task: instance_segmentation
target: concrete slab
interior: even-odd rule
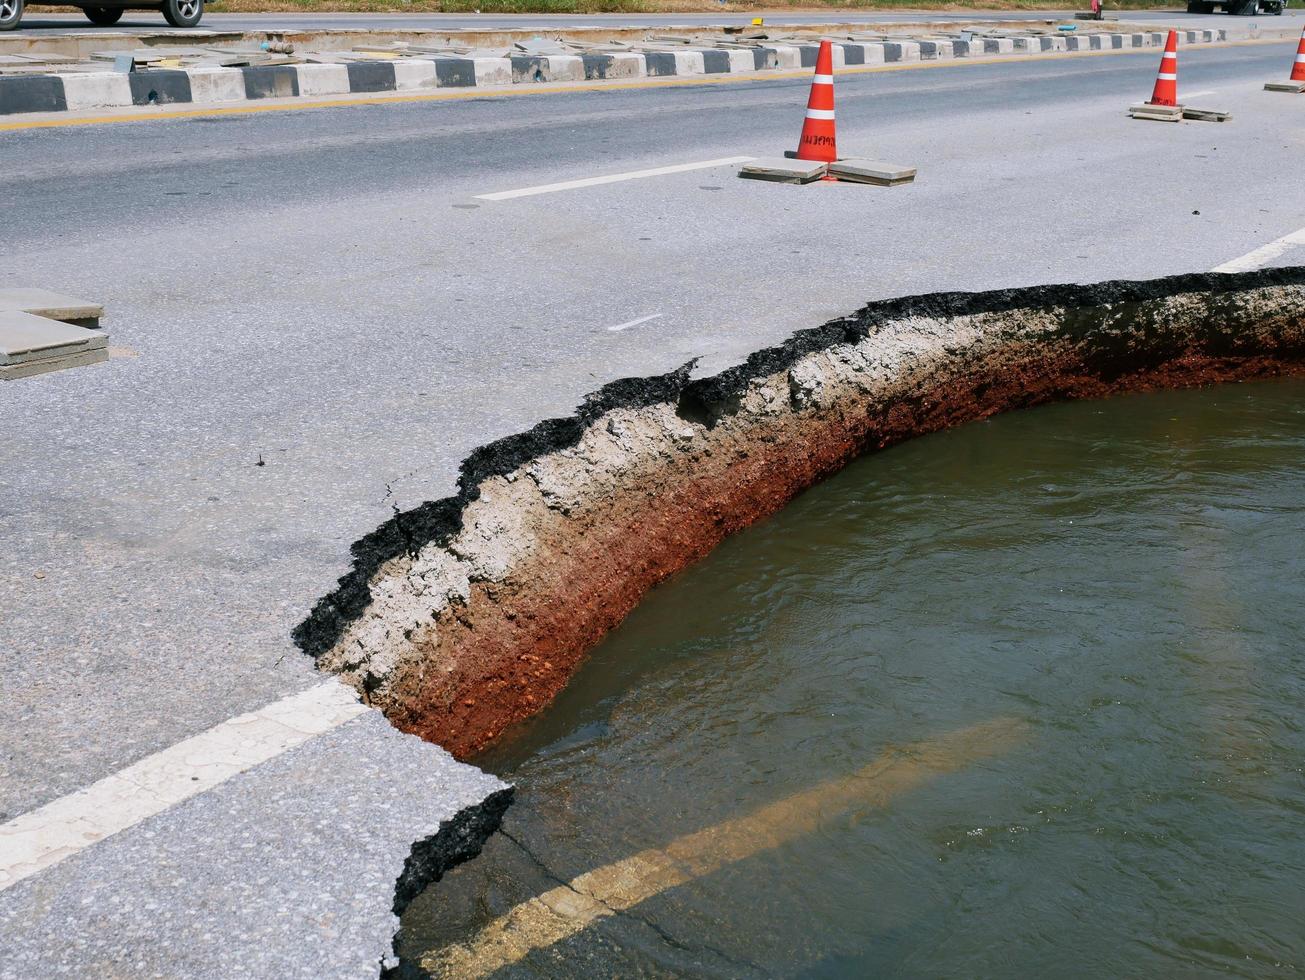
[[[51,357],[16,364],[0,365],[0,380],[16,380],[67,369],[101,363],[108,360],[108,349],[101,348],[72,354],[62,354]]]
[[[104,312],[103,305],[52,291],[35,287],[0,288],[0,311],[19,311],[38,316],[63,321],[85,327],[96,327]]]
[[[18,310],[0,310],[0,365],[11,365],[46,359],[57,355],[79,353],[105,347],[106,335],[98,331]]]
[[[1183,118],[1183,106],[1163,106],[1146,103],[1129,106],[1128,113],[1132,118],[1159,121],[1180,122]]]
[[[827,167],[825,163],[785,158],[765,158],[751,161],[743,166],[739,173],[739,177],[744,178],[788,183],[803,184],[817,180],[825,175]]]
[[[1300,94],[1305,93],[1305,82],[1286,81],[1288,82],[1270,82],[1265,84],[1265,91],[1286,92],[1296,94]]]
[[[1183,107],[1183,118],[1188,120],[1221,122],[1228,121],[1232,115],[1230,111],[1226,110],[1204,109],[1193,107]]]
[[[846,158],[828,166],[828,173],[842,181],[889,186],[913,182],[917,173],[917,169],[896,164],[859,158]]]

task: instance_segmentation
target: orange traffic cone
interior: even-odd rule
[[[831,43],[827,40],[822,40],[820,46],[799,146],[796,155],[797,159],[831,163],[837,161],[832,54]]]
[[[1305,30],[1303,30],[1296,57],[1291,77],[1291,81],[1300,82],[1305,82]]]
[[[1152,97],[1148,105],[1177,106],[1177,32],[1170,29]]]

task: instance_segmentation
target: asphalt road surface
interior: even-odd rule
[[[1125,107],[1150,95],[1157,61],[1150,54],[954,65],[838,78],[839,149],[918,166],[917,183],[892,189],[836,184],[794,187],[739,180],[729,165],[494,201],[477,195],[743,155],[774,156],[796,144],[808,83],[795,79],[588,93],[517,95],[0,133],[4,278],[104,301],[115,358],[106,364],[0,387],[0,628],[13,655],[0,679],[0,811],[12,818],[228,718],[319,682],[288,633],[346,567],[348,544],[401,508],[450,493],[459,460],[473,447],[571,409],[585,393],[612,379],[670,369],[696,357],[711,372],[790,332],[846,313],[871,299],[921,291],[1155,276],[1207,269],[1305,226],[1305,136],[1297,100],[1260,91],[1265,79],[1285,77],[1293,43],[1184,50],[1180,86],[1191,103],[1233,109],[1231,123],[1164,125],[1128,120]],[[0,907],[0,946],[76,933],[87,964],[154,900],[139,868],[165,844],[180,869],[218,860],[197,827],[207,794],[126,833],[32,880],[75,871],[100,919],[32,925],[29,906]],[[267,785],[313,787],[338,823],[363,804],[330,794],[380,772],[415,793],[425,757],[369,728],[328,764],[311,755],[282,759]],[[192,911],[221,939],[225,921],[287,898],[262,889],[234,909],[215,879]],[[321,811],[277,815],[285,840],[320,833]],[[368,817],[399,837],[416,801]],[[258,771],[246,783],[240,807],[259,808]],[[1300,248],[1277,261],[1305,262]]]

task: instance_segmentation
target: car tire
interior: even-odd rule
[[[18,26],[22,18],[24,7],[24,0],[0,0],[0,31],[13,30]]]
[[[198,25],[202,17],[204,9],[204,0],[164,0],[162,10],[164,17],[171,26],[179,28],[190,28]]]
[[[124,8],[116,7],[86,7],[82,9],[86,17],[96,26],[111,26],[120,20],[124,12]]]

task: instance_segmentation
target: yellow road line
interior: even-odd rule
[[[811,77],[811,68],[797,70],[675,77],[626,82],[599,82],[580,84],[547,83],[506,88],[472,88],[430,93],[391,93],[369,97],[308,100],[300,98],[262,103],[200,107],[170,110],[0,122],[0,132],[190,118],[421,102],[435,102],[473,99],[638,90],[653,88],[735,84]],[[954,67],[979,67],[990,65],[1079,58],[1158,53],[1158,48],[1131,48],[1078,52],[1064,52],[976,59],[948,59],[885,65],[849,66],[837,70],[839,75],[878,73]],[[1188,53],[1209,48],[1284,43],[1287,39],[1277,38],[1202,44],[1197,48],[1185,49]]]
[[[855,807],[879,808],[932,778],[1011,749],[1023,739],[1027,726],[1013,719],[1001,718],[888,752],[854,774],[793,795],[743,816],[679,838],[662,849],[651,849],[581,875],[569,883],[530,899],[491,922],[472,941],[431,951],[422,958],[421,967],[435,976],[473,980],[520,961],[533,950],[548,947],[580,932],[594,922],[630,908],[662,892],[814,831],[821,823]]]

